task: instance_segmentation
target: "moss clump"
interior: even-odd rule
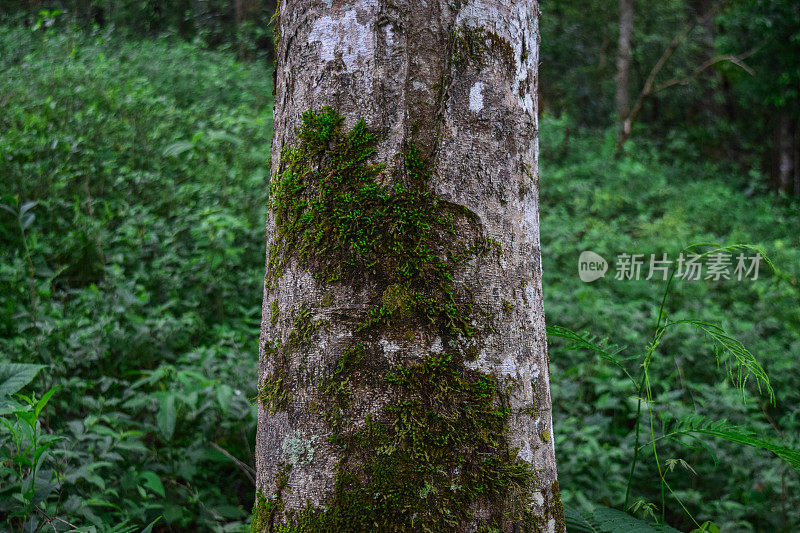
[[[251,533],[261,533],[267,531],[276,533],[280,531],[285,533],[289,533],[293,529],[275,528],[276,516],[284,512],[284,504],[282,498],[282,492],[286,485],[288,480],[288,471],[285,467],[277,476],[276,492],[274,498],[267,498],[260,489],[256,493],[256,497],[252,511],[251,520]]]
[[[313,314],[312,310],[305,305],[301,305],[297,311],[293,323],[293,328],[289,333],[287,342],[285,348],[289,351],[308,348],[311,344],[312,340],[312,336],[315,331],[324,325],[322,321],[313,322],[312,319]]]
[[[319,115],[310,111],[303,114],[298,144],[282,149],[280,171],[273,180],[271,195],[279,241],[271,260],[273,269],[280,271],[287,256],[296,255],[302,265],[310,268],[319,279],[333,282],[343,278],[350,280],[368,274],[408,280],[421,274],[434,275],[445,266],[435,254],[429,240],[435,228],[452,225],[452,218],[443,202],[423,187],[428,176],[418,150],[412,147],[405,156],[405,180],[390,187],[379,184],[377,179],[385,167],[368,162],[374,153],[375,136],[367,131],[365,123],[361,120],[346,134],[342,129],[342,117],[326,106]]]
[[[282,149],[280,170],[273,180],[271,194],[278,237],[270,256],[271,271],[278,276],[289,257],[294,256],[321,281],[358,281],[368,276],[394,286],[395,297],[387,308],[375,309],[364,329],[384,322],[392,316],[418,316],[426,322],[442,321],[454,330],[471,333],[467,316],[472,312],[465,294],[457,294],[452,282],[454,268],[474,254],[462,255],[451,252],[456,242],[465,250],[476,243],[460,243],[456,233],[456,221],[465,227],[473,222],[464,208],[444,201],[427,189],[430,172],[418,149],[412,146],[403,156],[403,175],[392,187],[378,183],[384,165],[370,163],[376,138],[361,119],[348,133],[342,130],[343,117],[326,106],[320,113],[303,113],[298,144]]]
[[[324,396],[328,399],[330,404],[325,417],[330,428],[337,432],[341,430],[344,412],[350,406],[351,374],[352,368],[360,364],[367,354],[362,341],[344,348],[332,373],[322,380],[319,387]]]
[[[496,240],[491,238],[484,239],[484,246],[486,247],[487,251],[490,250],[499,258],[503,252],[503,248],[502,244]]]
[[[258,490],[256,494],[256,499],[252,510],[251,523],[251,533],[260,533],[268,528],[272,521],[272,517],[274,510],[274,503],[270,501],[266,498],[261,490]]]
[[[555,531],[562,531],[566,530],[566,522],[563,505],[562,504],[560,489],[558,481],[556,480],[551,484],[550,491],[550,504],[549,508],[545,513],[556,521]]]
[[[259,388],[258,399],[263,407],[273,413],[284,410],[288,405],[291,400],[292,396],[285,383],[285,374],[283,369],[279,369],[274,375],[266,377],[262,382]]]
[[[474,504],[481,503],[494,511],[493,516],[483,520],[483,527],[500,527],[509,521],[525,524],[532,522],[529,513],[521,503],[533,478],[529,465],[516,461],[502,437],[509,412],[496,380],[490,376],[466,370],[449,355],[441,354],[400,368],[385,378],[387,388],[393,388],[399,399],[385,407],[386,420],[378,421],[368,416],[362,428],[354,433],[333,435],[330,440],[343,450],[334,492],[326,510],[309,508],[288,520],[300,532],[341,531],[450,531],[470,520]],[[508,505],[509,495],[519,494],[519,506]]]
[[[430,168],[413,145],[402,155],[403,164],[388,181],[383,165],[373,163],[375,137],[361,120],[345,132],[342,117],[326,106],[320,113],[304,112],[296,145],[283,147],[280,167],[272,182],[271,199],[277,233],[269,264],[277,277],[291,257],[323,283],[369,284],[374,290],[370,309],[354,327],[352,344],[345,347],[325,378],[318,383],[321,399],[317,407],[322,410],[340,461],[333,495],[324,508],[309,508],[301,512],[285,512],[275,523],[301,531],[448,531],[471,520],[475,508],[488,509],[492,516],[480,518],[483,525],[499,527],[510,522],[527,523],[524,503],[534,476],[529,464],[518,461],[504,438],[508,415],[507,392],[495,378],[466,368],[463,356],[476,351],[480,335],[492,329],[486,313],[479,312],[467,285],[454,282],[456,269],[475,258],[500,248],[480,234],[475,215],[462,206],[448,203],[429,190]],[[414,332],[424,332],[439,343],[439,348],[422,358],[389,369],[381,351],[379,339],[414,337]],[[297,312],[294,327],[281,353],[305,348],[316,326],[310,310],[304,307]],[[363,409],[350,395],[350,390],[366,385],[392,398],[376,416],[363,418]]]
[[[271,311],[270,322],[273,326],[277,324],[279,317],[279,307],[276,299],[271,304]]]

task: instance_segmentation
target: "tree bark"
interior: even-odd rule
[[[538,208],[538,126],[537,121],[538,5],[526,0],[447,1],[283,0],[275,20],[277,70],[265,285],[260,350],[258,428],[256,445],[257,491],[252,530],[271,531],[279,524],[290,524],[302,531],[474,531],[490,526],[503,531],[565,531],[556,473],[542,292]]]
[[[633,21],[634,15],[633,0],[619,0],[619,30],[616,65],[615,83],[616,87],[615,98],[615,107],[618,124],[618,140],[623,141],[630,135],[630,123],[627,119],[630,112],[629,95],[629,74],[631,58],[631,41],[633,29]]]
[[[779,191],[789,194],[793,192],[794,184],[795,166],[796,162],[794,157],[795,153],[794,138],[791,118],[785,111],[781,110],[778,121],[777,143],[778,151],[778,175]],[[794,191],[796,195],[798,191]]]

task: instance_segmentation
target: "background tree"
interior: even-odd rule
[[[630,112],[629,93],[629,75],[631,59],[631,40],[633,32],[634,18],[634,11],[633,0],[619,0],[619,25],[616,64],[615,89],[615,106],[618,124],[618,136],[621,142],[630,134],[630,123],[627,118]]]
[[[276,17],[277,80],[268,235],[268,260],[263,311],[256,459],[258,494],[253,521],[255,531],[267,530],[275,523],[292,522],[312,531],[468,530],[486,524],[504,530],[565,530],[555,467],[541,283],[538,213],[536,88],[538,55],[538,8],[534,2],[489,1],[461,6],[442,0],[381,5],[368,1],[333,3],[283,2]]]

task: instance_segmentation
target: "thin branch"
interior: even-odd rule
[[[659,86],[659,88],[654,90],[655,80],[675,51],[688,35],[696,26],[709,20],[716,14],[725,2],[725,0],[721,0],[713,5],[703,16],[697,18],[691,23],[686,25],[672,40],[649,73],[642,89],[639,94],[635,103],[631,110],[625,118],[623,122],[622,133],[618,143],[618,148],[622,144],[630,132],[633,123],[642,109],[645,99],[664,87]],[[710,67],[714,62],[702,68],[702,71]],[[674,85],[679,83],[677,82],[671,84]]]
[[[214,442],[211,442],[211,445],[220,452],[235,463],[244,473],[253,484],[254,486],[256,485],[254,477],[255,473],[254,469],[231,454],[226,450]]]
[[[51,516],[46,513],[42,508],[34,504],[35,509],[41,514],[42,514],[45,519],[48,523],[54,529],[52,530],[57,531],[55,527],[52,523],[53,521],[57,521],[69,526],[75,530],[79,527],[59,517],[55,516]]]
[[[695,68],[693,72],[684,78],[673,78],[655,87],[650,94],[654,94],[669,87],[677,85],[686,86],[695,78],[704,71],[716,64],[723,62],[729,62],[739,67],[753,77],[755,73],[749,66],[745,64],[743,60],[750,55],[752,55],[752,51],[745,54],[738,56],[732,54],[717,56],[709,59],[702,64]]]

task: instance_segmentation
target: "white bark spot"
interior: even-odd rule
[[[536,40],[538,32],[538,19],[529,6],[524,1],[516,5],[517,14],[511,17],[512,23],[509,28],[510,40],[514,53],[516,74],[512,86],[513,93],[517,95],[520,107],[532,116],[534,113],[534,104],[531,93],[527,90],[520,94],[520,89],[528,80],[529,75],[534,72],[538,62],[538,48]],[[523,47],[526,55],[523,58]]]
[[[336,54],[339,52],[348,72],[365,71],[366,64],[373,55],[375,44],[374,34],[367,25],[358,22],[355,10],[349,10],[339,20],[328,16],[319,17],[314,23],[307,40],[309,44],[316,42],[320,42],[320,59],[324,62],[330,62],[336,58]]]
[[[537,293],[535,285],[532,283],[530,283],[525,286],[525,293],[526,299],[529,303],[529,304],[533,305],[533,303],[537,301]]]
[[[533,455],[530,444],[527,440],[524,445],[525,446],[520,447],[517,457],[521,460],[530,464],[533,460]]]
[[[509,356],[502,361],[499,371],[502,375],[507,376],[516,377],[518,374],[520,369],[519,369],[516,358]]]
[[[519,352],[506,356],[502,361],[492,360],[489,349],[482,349],[478,355],[475,361],[465,361],[464,365],[473,370],[479,370],[485,373],[495,374],[499,376],[516,378],[520,375],[521,369],[519,365],[517,356]]]
[[[391,47],[395,45],[396,41],[392,23],[383,25],[385,40],[387,46]]]
[[[399,351],[401,347],[393,341],[388,341],[385,339],[381,339],[379,342],[385,353],[390,354],[390,355]]]
[[[551,518],[548,522],[547,526],[548,530],[549,533],[555,533],[556,529],[556,524],[555,519]]]
[[[537,491],[532,494],[532,498],[535,505],[538,506],[542,506],[544,503],[544,497],[540,491]]]
[[[471,111],[476,112],[480,112],[483,108],[483,96],[482,92],[485,85],[481,82],[477,82],[470,88],[469,101],[469,107]]]
[[[436,338],[430,348],[431,353],[440,354],[443,350],[442,340],[440,337],[436,337]]]

